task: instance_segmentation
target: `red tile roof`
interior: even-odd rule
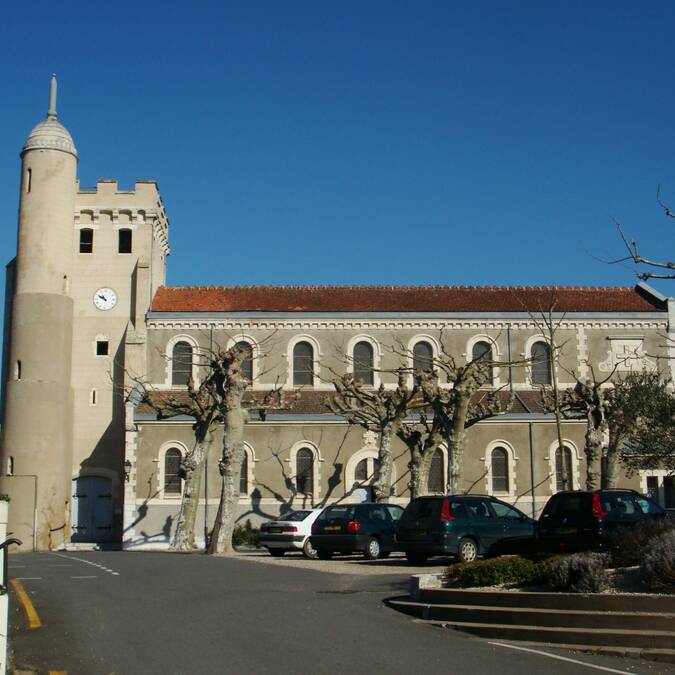
[[[514,312],[547,310],[554,301],[556,312],[647,312],[662,308],[655,300],[649,299],[635,288],[543,287],[390,286],[235,286],[231,287],[159,287],[150,308],[155,312],[447,312]]]

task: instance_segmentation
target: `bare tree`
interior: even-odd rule
[[[445,441],[445,437],[439,416],[432,416],[430,420],[425,411],[420,411],[417,422],[406,422],[402,424],[397,432],[397,436],[407,445],[410,455],[409,465],[410,477],[408,485],[411,500],[428,492],[428,483],[431,464],[434,453]]]
[[[374,497],[377,502],[387,502],[391,496],[393,456],[392,441],[399,431],[406,417],[420,404],[417,385],[407,386],[408,375],[406,369],[397,369],[398,383],[396,389],[386,389],[382,383],[376,390],[355,379],[352,373],[348,373],[333,381],[337,395],[327,399],[326,403],[331,411],[344,417],[351,424],[358,425],[368,430],[375,431],[378,435],[378,456],[379,466],[376,480],[373,486]]]

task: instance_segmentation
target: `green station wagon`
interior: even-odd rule
[[[423,497],[412,500],[406,508],[397,525],[396,534],[397,547],[406,552],[407,559],[414,564],[424,563],[431,555],[454,556],[463,562],[474,561],[479,555],[524,552],[533,548],[535,544],[535,521],[514,507],[493,497],[473,495]]]

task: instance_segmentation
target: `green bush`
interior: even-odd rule
[[[549,587],[553,590],[586,593],[598,592],[606,588],[607,580],[605,570],[609,562],[609,555],[591,553],[589,554],[575,554],[559,558],[551,563],[548,569],[549,573],[548,578]]]
[[[247,520],[244,525],[236,525],[233,530],[232,541],[234,547],[247,546],[258,546],[258,541],[259,529],[252,528],[250,520]]]
[[[625,567],[639,565],[643,554],[648,548],[651,541],[665,532],[675,530],[675,521],[668,519],[646,522],[630,527],[620,527],[610,536],[608,544],[608,551],[611,557],[611,567]]]
[[[469,563],[458,563],[450,566],[446,572],[446,578],[450,581],[454,581],[463,587],[475,587],[508,584],[527,586],[542,583],[547,579],[550,562],[549,558],[541,559],[516,556],[505,556],[497,558],[482,560]]]
[[[670,529],[652,540],[645,551],[640,568],[641,575],[648,588],[662,592],[675,593],[675,529]]]

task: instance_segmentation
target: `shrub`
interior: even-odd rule
[[[639,565],[643,554],[648,547],[649,542],[665,532],[675,530],[675,522],[669,519],[665,519],[657,521],[646,522],[630,527],[620,527],[610,536],[608,544],[608,551],[611,557],[611,566],[616,567],[623,567]]]
[[[550,564],[548,580],[549,586],[552,590],[585,593],[599,592],[605,588],[607,583],[605,569],[610,561],[607,554],[592,554],[575,554],[559,558]]]
[[[654,590],[675,593],[675,529],[669,529],[652,540],[645,551],[640,568],[641,576],[648,587]]]
[[[244,525],[236,525],[233,530],[232,540],[233,546],[237,547],[240,546],[258,546],[258,539],[259,529],[252,528],[250,520],[248,519]]]
[[[537,562],[531,559],[518,556],[506,556],[497,558],[478,561],[470,563],[458,563],[450,566],[446,572],[446,578],[450,581],[455,581],[464,587],[489,586],[502,584],[531,585],[543,582],[547,576],[548,564],[546,560]]]

